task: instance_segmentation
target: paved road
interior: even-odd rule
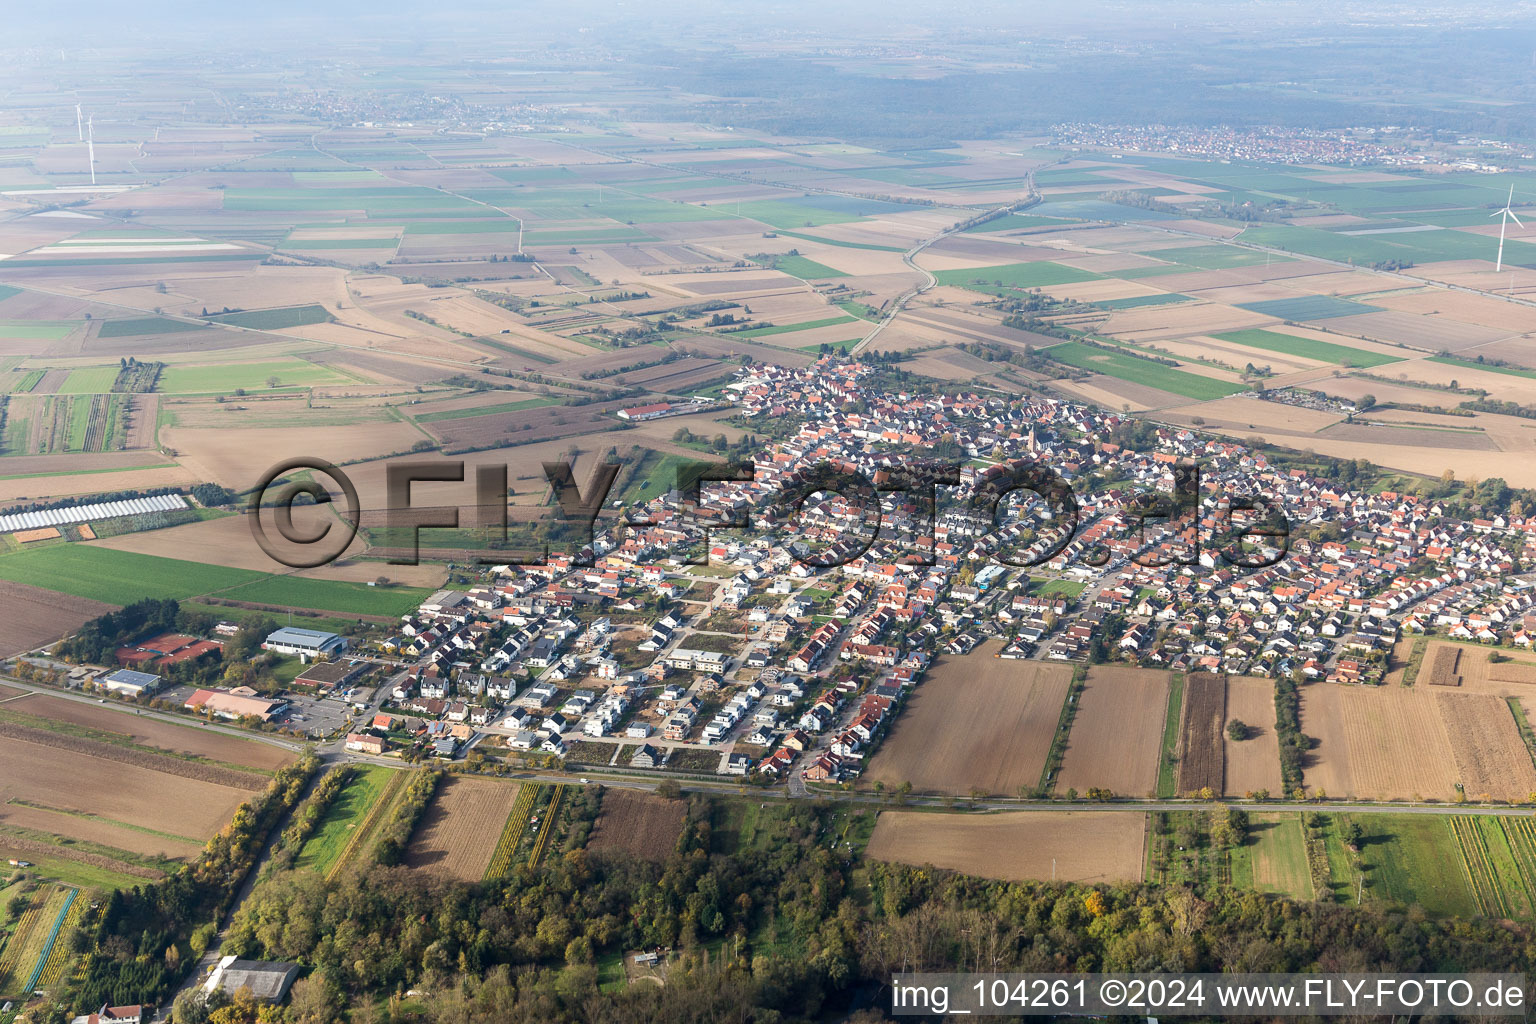
[[[0,682],[5,686],[89,705],[103,705],[118,712],[189,727],[197,723],[198,727],[230,736],[269,744],[296,752],[304,750],[306,745],[300,742],[269,734],[213,723],[183,715],[121,704],[114,700],[95,698],[56,687],[36,685],[0,673]],[[13,710],[26,711],[23,704]]]

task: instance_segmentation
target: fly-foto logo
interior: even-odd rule
[[[864,556],[881,537],[892,496],[900,495],[904,516],[930,544],[902,559],[910,564],[936,564],[931,542],[940,513],[941,489],[960,487],[963,467],[919,460],[881,467],[873,479],[856,467],[828,459],[790,473],[749,514],[706,505],[703,486],[713,483],[756,484],[754,466],[689,461],[676,467],[677,527],[705,540],[722,531],[780,531],[791,554],[803,565],[819,569],[840,567]],[[542,473],[554,499],[546,538],[529,550],[509,549],[508,468],[503,464],[480,464],[469,475],[464,460],[395,461],[386,465],[381,526],[387,533],[390,564],[419,564],[422,529],[470,530],[482,551],[468,556],[484,564],[545,565],[554,547],[577,553],[576,565],[591,565],[598,520],[623,465],[598,463],[583,489],[568,462],[542,462]],[[1123,531],[1112,539],[1127,561],[1149,569],[1216,563],[1252,570],[1275,564],[1288,554],[1290,524],[1270,499],[1250,494],[1219,495],[1214,502],[1202,491],[1200,467],[1186,460],[1173,466],[1173,490],[1138,495],[1118,510]],[[1067,554],[1099,567],[1115,557],[1106,539],[1079,540],[1084,515],[1071,486],[1052,467],[1027,460],[993,465],[980,474],[959,504],[944,507],[984,526],[977,549],[996,562],[1015,567],[1037,566]],[[247,512],[256,541],[272,559],[294,568],[312,568],[339,559],[361,529],[363,512],[356,486],[344,471],[324,460],[298,457],[273,466],[252,491]],[[469,506],[425,502],[427,488],[472,482],[473,496]],[[1042,530],[1010,531],[1002,526],[1022,498],[1036,507]],[[299,526],[294,510],[310,505],[328,506],[336,514]],[[837,530],[806,525],[828,501],[835,503]],[[619,524],[631,528],[655,524],[632,517]],[[1015,540],[1022,532],[1025,543],[992,543],[997,536]],[[686,563],[702,564],[708,557],[694,555]]]

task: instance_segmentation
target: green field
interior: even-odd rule
[[[1067,342],[1044,350],[1052,359],[1072,366],[1202,401],[1223,397],[1245,390],[1244,385],[1226,382],[1170,367],[1122,352],[1096,348],[1077,342]]]
[[[1210,244],[1150,251],[1141,254],[1146,256],[1200,269],[1224,269],[1248,266],[1271,261],[1277,258],[1267,253],[1230,245]],[[1286,257],[1279,257],[1280,262],[1286,262]]]
[[[987,291],[997,288],[1031,288],[1101,279],[1102,275],[1048,261],[1041,261],[959,270],[945,270],[934,272],[939,283]]]
[[[184,394],[228,393],[238,389],[256,391],[267,390],[269,378],[277,377],[278,387],[296,387],[321,386],[354,383],[351,379],[324,366],[298,359],[271,362],[168,366],[162,371],[156,390],[163,393]]]
[[[245,311],[209,317],[214,322],[261,330],[276,330],[314,324],[330,322],[333,318],[323,307],[317,304]]]
[[[541,230],[527,231],[524,235],[524,245],[567,246],[592,245],[651,240],[651,236],[633,228],[617,227],[612,229],[600,229]]]
[[[849,276],[843,272],[803,256],[795,255],[781,255],[774,258],[770,265],[774,269],[802,280],[812,280]]]
[[[1451,356],[1430,356],[1426,361],[1447,365],[1529,378],[1536,378],[1536,370],[1531,370],[1514,367],[1490,365],[1486,363],[1481,363],[1474,359]]]
[[[1163,735],[1159,753],[1159,768],[1155,795],[1162,800],[1177,796],[1177,764],[1180,736],[1183,694],[1186,683],[1186,675],[1182,672],[1173,672],[1171,676],[1171,682],[1168,703],[1165,710],[1165,719]]]
[[[1135,296],[1118,299],[1104,299],[1094,300],[1094,305],[1100,306],[1111,309],[1120,310],[1191,301],[1191,296],[1175,293],[1163,293],[1161,294]]]
[[[107,366],[105,367],[94,367],[72,370],[59,389],[59,394],[94,394],[110,392],[119,372],[119,366]]]
[[[354,765],[354,774],[331,804],[316,830],[302,848],[295,862],[295,868],[311,870],[323,874],[329,871],[341,857],[359,826],[372,808],[383,796],[391,779],[397,774],[397,770],[376,766]]]
[[[381,238],[298,239],[285,239],[277,247],[288,250],[332,250],[355,249],[394,250],[399,243],[399,239],[394,237]]]
[[[203,329],[203,325],[164,317],[143,317],[106,320],[100,322],[97,334],[100,338],[127,337],[185,332]]]
[[[821,351],[824,344],[828,351],[837,351],[845,354],[862,341],[863,337],[856,337],[835,342],[825,343],[813,343],[797,347],[802,351]]]
[[[1054,225],[1058,226],[1070,223],[1067,219],[1026,214],[1008,214],[1003,216],[966,229],[966,233],[988,233]]]
[[[1217,339],[1253,348],[1306,358],[1337,365],[1365,368],[1401,361],[1400,357],[1365,351],[1347,346],[1260,329],[1247,329],[1214,335]]]
[[[358,170],[320,170],[312,171],[298,170],[291,172],[295,182],[302,185],[356,184],[384,180],[383,175],[378,171],[367,169]]]
[[[525,409],[557,404],[561,400],[551,397],[538,397],[513,402],[455,409],[423,414],[413,417],[419,423],[425,423],[472,418],[518,411]]]
[[[272,189],[268,188],[228,189],[223,193],[223,209],[250,212],[362,210],[372,217],[408,216],[415,214],[442,216],[484,216],[483,206],[426,187],[395,186],[371,188],[310,188]]]
[[[1296,814],[1256,814],[1251,817],[1247,841],[1232,853],[1232,884],[1304,900],[1312,899],[1312,887],[1301,821]]]
[[[1240,237],[1243,241],[1336,261],[1367,265],[1386,260],[1402,260],[1417,264],[1460,259],[1480,259],[1492,263],[1497,251],[1497,239],[1452,229],[1369,235],[1348,235],[1316,228],[1267,224],[1246,229]],[[1511,239],[1505,245],[1506,264],[1525,265],[1536,262],[1536,245]],[[1373,208],[1365,204],[1354,204],[1346,212],[1368,214],[1405,206],[1402,197],[1388,197],[1388,205]],[[1345,193],[1365,190],[1339,190],[1329,193],[1329,201],[1337,203]],[[1371,229],[1371,224],[1361,224],[1351,229]],[[1409,212],[1404,215],[1417,220],[1417,213]],[[1421,209],[1430,206],[1421,199]]]
[[[857,215],[797,203],[790,200],[756,200],[737,203],[720,201],[714,209],[718,210],[717,216],[729,216],[737,214],[769,225],[774,228],[783,230],[859,221],[863,218]]]
[[[516,235],[521,227],[519,221],[510,215],[497,218],[478,220],[464,220],[439,222],[429,221],[417,221],[405,226],[406,236],[425,235],[491,234],[503,234]]]
[[[214,593],[237,600],[278,606],[360,614],[399,615],[411,609],[428,595],[424,590],[403,587],[371,588],[364,584],[290,577],[78,544],[55,544],[43,547],[23,549],[0,555],[0,578],[114,604],[124,604],[144,598],[182,599]]]
[[[898,246],[891,246],[868,243],[862,243],[832,239],[788,230],[780,229],[778,234],[803,240],[837,247],[896,253],[902,253],[908,250]]]
[[[0,319],[0,338],[24,340],[60,340],[81,324],[77,321]]]
[[[757,338],[801,331],[854,322],[857,318],[853,316],[840,316],[792,324],[770,326],[734,332],[729,332],[729,336],[741,338]]]
[[[1398,815],[1362,814],[1351,817],[1365,830],[1361,854],[1365,872],[1366,891],[1373,897],[1411,905],[1420,905],[1433,916],[1472,917],[1479,909],[1468,883],[1455,839],[1443,815]]]
[[[1298,297],[1237,304],[1239,308],[1289,321],[1308,321],[1360,315],[1368,313],[1381,312],[1383,308],[1326,295],[1311,295]]]

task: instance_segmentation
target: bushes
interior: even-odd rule
[[[290,867],[301,849],[318,827],[331,805],[356,772],[355,768],[349,765],[343,765],[327,773],[318,783],[310,795],[294,814],[291,822],[282,834],[273,857],[274,868],[281,869]]]
[[[90,934],[91,950],[82,969],[59,996],[65,1005],[161,1003],[184,974],[183,966],[196,962],[194,939],[206,948],[209,924],[226,911],[254,866],[265,839],[278,820],[297,802],[320,763],[313,754],[276,772],[264,791],[240,806],[230,823],[210,840],[197,860],[158,882],[113,893],[80,926]]]
[[[1279,753],[1284,791],[1288,794],[1294,794],[1303,789],[1303,755],[1310,748],[1311,740],[1301,732],[1299,718],[1299,690],[1296,682],[1287,678],[1277,679],[1275,690],[1276,728],[1279,745]]]
[[[396,865],[402,860],[411,835],[430,801],[444,773],[436,768],[414,774],[385,822],[380,828],[377,858],[382,865]]]

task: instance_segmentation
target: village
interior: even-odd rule
[[[561,764],[791,782],[791,790],[854,779],[933,660],[997,641],[997,657],[1073,663],[1117,660],[1149,668],[1366,684],[1382,682],[1399,640],[1430,631],[1451,640],[1529,647],[1536,632],[1536,587],[1519,573],[1536,521],[1449,518],[1438,503],[1386,491],[1352,490],[1296,469],[1280,470],[1263,454],[1186,429],[1142,426],[1145,442],[1133,449],[1110,441],[1129,426],[1119,415],[1053,398],[907,394],[882,390],[870,366],[828,359],[806,370],[749,367],[728,390],[742,417],[799,424],[756,456],[754,480],[706,484],[697,502],[673,489],[597,537],[590,552],[554,556],[541,566],[493,566],[471,588],[435,592],[390,635],[353,650],[343,636],[288,627],[267,637],[262,647],[313,662],[294,681],[314,695],[274,699],[243,688],[181,691],[173,702],[192,712],[330,737],[356,756],[451,759],[492,757],[532,766]],[[1078,507],[1076,528],[1006,514],[993,524],[948,496],[928,508],[908,494],[886,492],[877,536],[859,539],[861,511],[847,495],[816,493],[791,520],[779,505],[803,470],[826,462],[881,483],[915,452],[951,452],[965,459],[959,491],[973,490],[1013,462],[1048,464],[1072,487]],[[1235,495],[1259,496],[1283,510],[1290,536],[1256,569],[1245,569],[1200,540]],[[81,677],[120,697],[153,694],[158,676],[138,670],[193,655],[214,641],[168,636],[143,641],[118,655],[118,672]],[[1176,464],[1200,466],[1201,505],[1152,530],[1131,509],[1137,494],[1170,491]],[[734,531],[726,524],[756,515],[765,527]]]

